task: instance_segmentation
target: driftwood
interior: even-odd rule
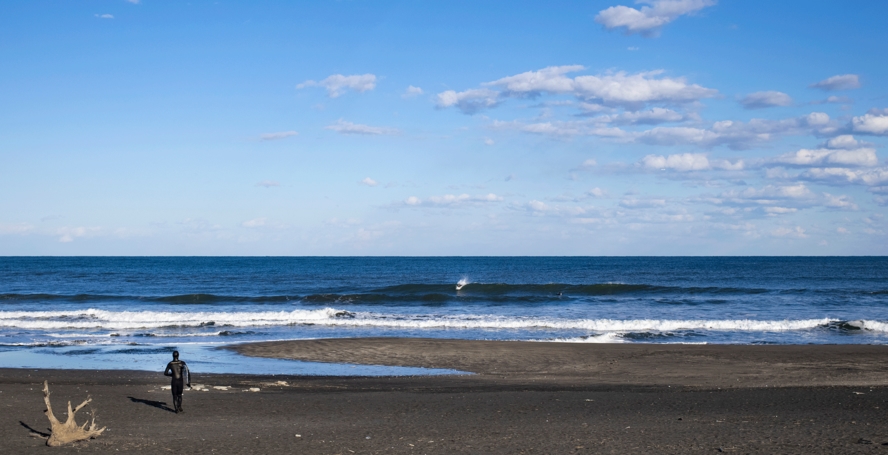
[[[81,426],[78,426],[75,421],[75,413],[92,401],[90,396],[78,406],[72,410],[71,404],[68,400],[67,416],[67,421],[63,423],[56,418],[53,413],[50,401],[50,393],[47,380],[45,381],[43,391],[46,408],[45,413],[51,424],[51,434],[47,442],[47,446],[58,446],[69,443],[93,438],[100,435],[106,428],[96,429],[95,415],[92,416],[92,421],[85,423]]]

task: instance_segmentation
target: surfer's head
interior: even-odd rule
[[[178,360],[179,356],[179,352],[177,351],[173,351],[172,355],[174,360]]]

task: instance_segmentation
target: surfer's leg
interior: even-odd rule
[[[181,380],[173,380],[171,384],[171,388],[173,396],[173,405],[175,412],[182,412],[182,406],[181,408],[183,389],[184,391],[184,382]]]

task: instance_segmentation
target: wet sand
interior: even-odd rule
[[[729,345],[601,344],[382,338],[353,338],[268,342],[236,345],[228,347],[242,355],[312,361],[455,369],[475,373],[487,381],[523,384],[556,384],[566,387],[582,387],[606,384],[610,385],[731,387],[869,385],[888,385],[888,346],[848,345]]]
[[[720,453],[888,453],[888,361],[888,346],[750,346],[600,345],[409,339],[349,339],[259,343],[231,347],[245,354],[309,360],[452,368],[478,373],[466,376],[378,378],[206,375],[195,372],[195,384],[204,384],[209,391],[187,391],[184,399],[185,413],[177,415],[169,411],[170,397],[159,366],[157,373],[105,371],[0,369],[0,453],[22,453],[36,451],[103,453],[138,451],[153,453],[306,453],[310,454],[401,453]],[[60,449],[48,449],[38,433],[47,431],[41,389],[43,379],[49,379],[54,407],[92,395],[98,423],[110,429],[97,439]]]

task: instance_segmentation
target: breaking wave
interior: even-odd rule
[[[308,325],[421,329],[534,329],[579,330],[599,333],[606,332],[635,333],[639,338],[660,337],[669,332],[686,331],[774,332],[808,330],[821,328],[848,332],[857,330],[880,332],[888,332],[888,322],[868,320],[808,319],[766,320],[740,319],[709,320],[705,319],[572,319],[549,317],[527,317],[465,314],[455,315],[415,314],[393,314],[366,312],[354,312],[329,307],[315,310],[228,312],[116,311],[93,309],[70,311],[0,311],[0,328],[47,331],[64,330],[85,330],[134,331],[161,328],[203,329],[214,328],[221,337],[245,333],[231,328]]]

